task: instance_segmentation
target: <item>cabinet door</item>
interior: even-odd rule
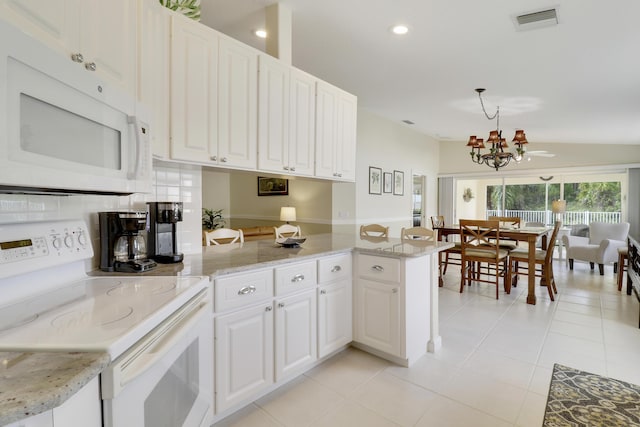
[[[384,284],[364,279],[357,278],[357,302],[356,333],[356,341],[392,355],[401,356],[400,347],[400,286]]]
[[[81,2],[81,12],[79,42],[79,50],[84,56],[85,66],[90,67],[94,64],[96,73],[110,82],[117,85],[133,98],[135,94],[136,68],[136,2],[128,0],[110,0],[112,1],[86,2]]]
[[[219,114],[218,129],[218,153],[220,165],[249,169],[257,169],[257,52],[252,48],[234,40],[221,35],[219,45],[218,110]]]
[[[169,159],[170,121],[170,108],[169,104],[170,82],[170,44],[171,18],[169,9],[160,5],[157,0],[143,0],[138,3],[138,39],[140,48],[137,78],[137,99],[144,104],[151,115],[151,137],[154,157]]]
[[[356,127],[357,119],[357,97],[343,91],[341,91],[338,97],[337,112],[337,129],[336,152],[336,179],[355,181],[356,149],[356,137],[357,131]]]
[[[51,409],[47,411],[15,422],[4,426],[7,427],[54,427],[53,420],[53,413]]]
[[[316,88],[316,134],[315,141],[316,145],[315,150],[315,175],[319,177],[332,178],[336,178],[335,173],[335,147],[337,136],[337,114],[338,94],[335,87],[318,80]]]
[[[0,4],[1,15],[3,19],[12,23],[23,31],[63,54],[71,60],[70,53],[75,53],[78,48],[80,13],[80,0],[3,0]]]
[[[217,63],[218,53],[217,32],[203,25],[197,25],[188,18],[174,14],[172,18],[171,71],[171,158],[207,164],[217,164]]]
[[[53,422],[54,426],[71,426],[98,427],[102,427],[102,402],[100,396],[100,390],[98,377],[95,377],[80,390],[61,405],[53,409]]]
[[[290,109],[289,132],[289,159],[288,166],[290,171],[297,175],[312,176],[314,172],[315,150],[315,100],[316,80],[313,76],[296,69],[292,69],[290,81]]]
[[[258,169],[264,171],[271,171],[279,173],[287,172],[289,168],[289,102],[290,68],[278,60],[267,55],[260,55],[259,60],[258,132]]]
[[[316,290],[314,290],[276,300],[276,326],[275,373],[276,381],[302,372],[306,366],[317,359],[317,333]]]
[[[215,368],[216,411],[221,412],[253,396],[260,391],[273,383],[273,317],[272,304],[259,306],[220,316],[215,319]]]
[[[352,341],[352,292],[350,279],[345,279],[332,284],[320,286],[318,290],[318,355],[321,358],[349,343]]]

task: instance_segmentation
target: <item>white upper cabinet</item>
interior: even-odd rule
[[[256,50],[250,47],[220,34],[219,41],[218,110],[218,160],[221,166],[227,166],[255,170],[257,166],[257,70],[258,55]]]
[[[318,80],[316,92],[316,158],[315,175],[319,177],[341,180],[351,181],[355,180],[356,121],[357,117],[357,98],[350,94],[336,87]]]
[[[258,169],[280,173],[289,172],[289,109],[290,67],[278,60],[268,55],[259,55],[259,80],[258,84],[259,92],[258,101]]]
[[[154,157],[169,159],[170,123],[170,56],[171,14],[169,9],[160,5],[157,0],[143,0],[138,2],[138,43],[140,48],[137,77],[137,99],[145,106],[151,120],[151,137]]]
[[[3,19],[8,20],[55,50],[59,51],[88,72],[94,72],[107,81],[116,85],[133,96],[135,92],[136,74],[136,2],[128,0],[117,0],[105,2],[89,2],[78,0],[3,0],[0,4]]]
[[[173,13],[171,35],[171,155],[173,159],[216,165],[218,153],[217,126],[217,77],[218,43],[217,32],[203,25],[197,25],[185,17]]]
[[[315,102],[316,78],[292,67],[290,79],[289,154],[289,170],[298,175],[312,176],[314,172],[315,150]]]
[[[314,172],[315,106],[315,78],[301,71],[291,67],[268,55],[260,55],[259,59],[258,152],[258,169],[266,171],[295,175],[312,176]]]

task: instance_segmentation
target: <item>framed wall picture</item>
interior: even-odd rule
[[[386,193],[392,193],[393,189],[393,176],[391,172],[384,172],[383,177],[383,192]]]
[[[380,168],[369,166],[369,194],[378,194],[378,195],[382,194],[382,169]]]
[[[258,177],[258,196],[288,195],[288,179],[278,178],[262,177]]]
[[[394,186],[393,187],[393,194],[396,195],[404,195],[404,172],[400,171],[394,170],[393,175]]]

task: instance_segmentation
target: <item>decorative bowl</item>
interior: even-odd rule
[[[295,247],[302,243],[306,241],[306,237],[284,237],[286,238],[282,238],[276,239],[276,243],[284,247]]]

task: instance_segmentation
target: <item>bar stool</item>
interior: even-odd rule
[[[618,291],[621,291],[623,282],[623,274],[627,269],[628,251],[628,247],[618,247],[618,266],[617,277]]]

